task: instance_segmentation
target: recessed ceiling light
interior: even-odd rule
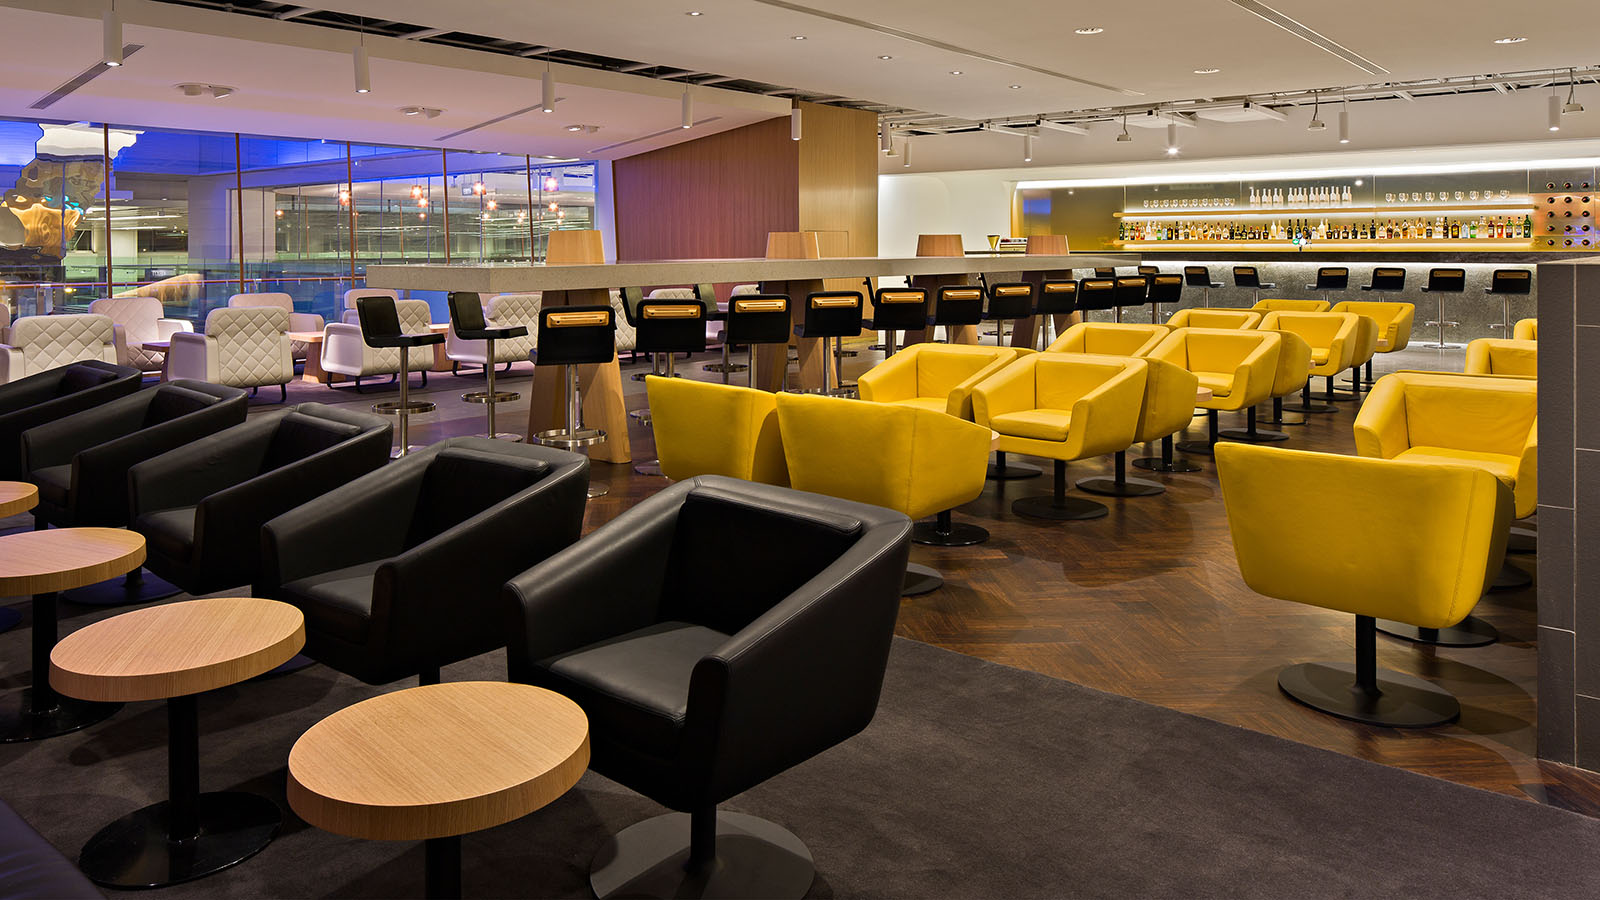
[[[880,55],[878,58],[885,61],[892,60],[894,56],[888,55]]]
[[[1200,68],[1193,70],[1195,75],[1208,75],[1220,73],[1220,68],[1210,67]]]
[[[1095,35],[1103,33],[1105,29],[1101,27],[1091,26],[1076,28],[1074,33],[1081,35]]]
[[[802,35],[796,35],[792,36],[792,40],[799,41],[806,40],[806,36]]]
[[[964,74],[961,70],[952,70],[948,73],[953,76],[960,76]]]
[[[1517,44],[1527,41],[1527,38],[1523,36],[1509,36],[1500,38],[1494,40],[1494,44]]]
[[[578,124],[574,124],[565,126],[565,130],[569,132],[579,132],[583,130],[583,126]]]
[[[1009,88],[1014,90],[1023,88],[1023,86],[1019,84],[1010,84]]]
[[[703,12],[699,11],[690,11],[685,13],[687,15],[693,17],[698,17],[703,15]]]

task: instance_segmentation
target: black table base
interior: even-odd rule
[[[63,598],[75,604],[95,606],[117,606],[150,602],[170,597],[182,592],[176,585],[142,570],[136,570],[121,578],[111,579],[66,592]]]
[[[57,593],[41,593],[32,597],[32,637],[31,658],[34,686],[6,697],[0,709],[0,743],[27,742],[66,734],[100,722],[117,712],[123,704],[84,701],[61,696],[50,687],[48,680],[50,655],[57,642]]]

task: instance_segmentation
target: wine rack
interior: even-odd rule
[[[1600,211],[1600,198],[1590,180],[1573,180],[1550,180],[1532,186],[1536,189],[1534,195],[1535,247],[1542,250],[1591,250],[1600,245],[1600,224],[1596,224]]]

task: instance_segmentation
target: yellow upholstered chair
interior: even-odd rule
[[[1312,365],[1310,345],[1296,333],[1288,331],[1275,331],[1281,342],[1270,395],[1273,405],[1273,416],[1268,424],[1280,426],[1304,424],[1303,417],[1291,422],[1284,418],[1283,399],[1304,388]],[[1288,440],[1284,432],[1259,430],[1257,407],[1252,406],[1247,409],[1247,427],[1243,429],[1224,429],[1219,432],[1221,438],[1249,443],[1264,443]]]
[[[1332,390],[1331,379],[1325,399],[1341,401],[1361,401],[1363,388],[1362,379],[1362,367],[1369,364],[1376,353],[1379,339],[1379,328],[1375,319],[1366,315],[1355,313],[1345,313],[1357,315],[1357,322],[1349,366],[1350,387],[1348,393],[1336,393]]]
[[[646,384],[656,447],[662,474],[677,481],[708,473],[769,484],[788,485],[788,472],[776,415],[774,394],[754,389],[675,378],[648,376]]]
[[[1251,308],[1264,314],[1272,311],[1285,312],[1327,312],[1331,305],[1325,300],[1296,299],[1282,298],[1269,298],[1256,301]]]
[[[941,412],[908,406],[785,393],[776,395],[777,412],[791,484],[795,489],[881,506],[903,512],[914,521],[925,518],[978,498],[985,483],[985,463],[991,444],[990,430]],[[939,587],[944,581],[936,571],[924,566],[910,565],[902,594],[921,594]]]
[[[1125,356],[1144,356],[1166,336],[1168,330],[1165,326],[1152,324],[1082,322],[1072,325],[1047,347],[1046,352]]]
[[[1381,354],[1396,352],[1407,348],[1414,321],[1415,309],[1414,304],[1402,302],[1356,301],[1343,301],[1334,305],[1330,311],[1337,313],[1350,313],[1372,317],[1378,328],[1376,352]],[[1371,359],[1366,361],[1366,374],[1364,387],[1369,388],[1374,382]]]
[[[1183,441],[1176,446],[1185,452],[1209,455],[1218,438],[1218,412],[1249,409],[1269,398],[1282,339],[1275,333],[1267,331],[1184,328],[1172,331],[1148,356],[1179,366],[1196,375],[1199,386],[1212,390],[1212,399],[1194,404],[1208,412],[1208,439],[1204,441]]]
[[[1355,353],[1360,317],[1347,313],[1319,313],[1281,311],[1268,313],[1258,328],[1264,331],[1290,331],[1302,337],[1311,347],[1312,367],[1302,391],[1301,403],[1291,409],[1305,413],[1333,413],[1336,408],[1330,404],[1313,402],[1310,396],[1310,376],[1321,376],[1327,379],[1328,393],[1332,394],[1332,379],[1350,365]]]
[[[1152,358],[1145,358],[1147,369],[1143,397],[1133,442],[1163,441],[1163,456],[1170,459],[1173,434],[1185,428],[1193,417],[1199,380],[1197,375],[1169,362]],[[1096,476],[1079,480],[1076,486],[1081,490],[1096,494],[1124,497],[1157,495],[1165,491],[1164,485],[1151,481],[1126,478],[1126,450],[1116,450],[1113,477]]]
[[[1166,323],[1169,328],[1192,327],[1218,329],[1251,329],[1257,326],[1262,316],[1262,312],[1245,309],[1217,308],[1185,308],[1176,312]]]
[[[1017,514],[1050,519],[1087,519],[1106,515],[1109,509],[1096,502],[1066,496],[1066,462],[1119,451],[1131,446],[1138,429],[1147,371],[1144,360],[1128,357],[1044,352],[1023,357],[981,382],[972,392],[975,422],[998,433],[997,450],[1045,457],[1055,461],[1054,494],[1015,500],[1011,509]]]
[[[918,343],[901,350],[860,376],[857,382],[860,400],[911,406],[945,413],[972,421],[971,389],[980,381],[1021,355],[1032,352],[1024,348]]]
[[[1525,318],[1517,321],[1514,326],[1513,337],[1516,340],[1537,341],[1537,318]]]
[[[1277,684],[1291,697],[1321,712],[1365,723],[1397,727],[1424,727],[1454,721],[1461,711],[1454,697],[1427,681],[1376,667],[1376,619],[1386,618],[1434,629],[1449,627],[1469,614],[1500,564],[1512,503],[1506,486],[1482,470],[1451,464],[1372,459],[1225,443],[1216,449],[1217,470],[1239,569],[1250,589],[1271,597],[1356,615],[1356,663],[1304,663],[1281,670]],[[1322,530],[1314,541],[1305,539],[1305,519],[1308,509],[1325,521],[1360,524]]]
[[[1537,378],[1537,342],[1530,340],[1478,339],[1468,343],[1464,370],[1466,374],[1514,376]]]

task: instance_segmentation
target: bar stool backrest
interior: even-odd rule
[[[1041,315],[1065,315],[1076,311],[1078,307],[1078,282],[1071,280],[1046,280],[1041,283],[1035,303],[1035,312]]]
[[[861,293],[856,291],[825,291],[808,293],[804,313],[804,333],[807,338],[832,337],[854,337],[863,330],[863,298]]]
[[[997,283],[989,289],[989,299],[988,318],[1013,320],[1033,316],[1034,296],[1034,284],[1018,282],[1016,283]]]
[[[1500,294],[1519,294],[1523,295],[1531,293],[1532,280],[1530,271],[1521,269],[1497,269],[1492,272],[1490,292]]]
[[[480,295],[475,292],[450,292],[448,296],[448,305],[452,327],[459,338],[463,332],[480,332],[487,328]],[[396,317],[396,326],[398,329],[398,321]]]
[[[1159,267],[1152,265],[1141,265],[1137,267],[1137,273],[1146,276],[1154,276],[1160,273]]]
[[[1078,286],[1078,304],[1080,310],[1107,310],[1116,306],[1117,286],[1116,278],[1098,278],[1082,279]]]
[[[885,331],[919,330],[927,327],[928,307],[928,291],[924,288],[893,288],[879,287],[872,297],[874,329]]]
[[[1116,278],[1116,272],[1114,267],[1097,267],[1093,270],[1095,278]]]
[[[1449,268],[1436,268],[1430,269],[1427,289],[1431,292],[1463,292],[1465,288],[1465,269],[1451,267]]]
[[[1115,279],[1116,293],[1115,305],[1122,306],[1142,305],[1148,301],[1148,280],[1144,275],[1137,276],[1120,276]]]
[[[1261,284],[1257,267],[1253,266],[1236,266],[1232,269],[1236,287],[1243,288],[1259,288]]]
[[[1150,282],[1148,297],[1148,301],[1152,303],[1174,303],[1180,301],[1184,282],[1183,276],[1175,274],[1154,275]]]
[[[724,342],[731,345],[787,343],[791,335],[790,297],[780,294],[737,295],[730,299]]]
[[[1374,267],[1369,288],[1374,291],[1395,292],[1404,290],[1406,275],[1406,269],[1399,267]]]
[[[615,355],[614,337],[615,327],[614,310],[608,305],[548,307],[540,310],[538,333],[537,352],[534,362],[538,366],[609,363]]]
[[[639,306],[636,316],[636,351],[643,353],[692,353],[705,351],[705,304],[699,300],[656,300],[646,299]]]
[[[983,291],[980,287],[965,285],[947,285],[939,287],[934,312],[935,324],[949,326],[976,325],[981,323],[984,299]]]
[[[1185,266],[1183,270],[1184,283],[1188,286],[1194,287],[1209,288],[1211,284],[1211,277],[1207,266]]]
[[[390,348],[398,346],[396,339],[402,335],[395,299],[385,296],[364,296],[357,299],[357,311],[363,339],[367,346],[375,348]]]
[[[1345,267],[1320,267],[1317,271],[1315,290],[1343,290],[1348,288],[1349,269]]]
[[[639,306],[645,301],[645,294],[642,287],[625,287],[621,289],[622,305],[625,318],[629,324],[637,328]]]

